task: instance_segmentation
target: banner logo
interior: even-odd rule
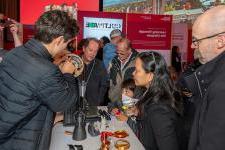
[[[111,23],[102,23],[90,22],[86,22],[86,27],[89,28],[104,29],[120,29],[121,28],[121,24]]]

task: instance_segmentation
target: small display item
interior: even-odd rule
[[[74,133],[70,131],[65,131],[64,134],[67,135],[72,135]]]
[[[121,139],[120,139],[115,142],[115,146],[117,150],[128,150],[130,148],[130,144],[127,140]]]
[[[113,135],[114,137],[119,138],[124,138],[130,135],[124,130],[117,130],[119,131],[115,131]]]
[[[115,113],[116,117],[117,116],[121,115],[121,111],[118,109]]]
[[[74,71],[74,76],[77,77],[82,73],[84,68],[84,64],[82,60],[78,55],[72,54],[68,54],[68,57],[72,62],[76,69],[75,73]]]
[[[106,144],[108,143],[102,143],[100,150],[110,150],[110,143]]]
[[[102,142],[100,150],[109,150],[110,146],[110,141],[109,143],[108,137],[113,135],[113,133],[112,132],[108,132],[104,131],[105,132],[101,132],[101,144]]]

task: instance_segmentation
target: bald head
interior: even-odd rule
[[[198,17],[193,26],[193,30],[199,30],[197,31],[201,32],[199,36],[201,38],[225,31],[225,5],[221,5],[210,9],[203,14]]]
[[[199,52],[199,60],[204,64],[212,60],[225,51],[225,6],[221,5],[210,9],[203,14],[198,17],[193,26],[192,31],[193,41],[192,46],[195,50]]]

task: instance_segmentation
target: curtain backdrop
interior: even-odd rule
[[[0,13],[2,13],[9,17],[10,18],[14,19],[18,21],[19,21],[19,0],[0,0]]]

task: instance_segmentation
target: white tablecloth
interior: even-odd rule
[[[69,147],[66,145],[69,144],[83,145],[84,150],[99,150],[99,149],[101,145],[100,136],[95,137],[91,137],[87,131],[87,137],[85,140],[81,141],[75,141],[72,139],[72,135],[68,135],[64,134],[65,131],[69,131],[73,132],[74,127],[65,127],[61,124],[56,124],[53,129],[52,134],[50,148],[50,150],[69,150]],[[127,123],[125,122],[118,121],[115,117],[112,117],[112,119],[110,122],[110,126],[108,130],[110,131],[123,130],[127,131],[129,135],[128,137],[124,138],[125,139],[129,141],[130,145],[130,150],[144,150],[144,148],[142,144],[140,142]],[[116,140],[118,140],[118,138],[111,138],[111,140],[110,149],[114,150],[115,149],[114,145]]]

